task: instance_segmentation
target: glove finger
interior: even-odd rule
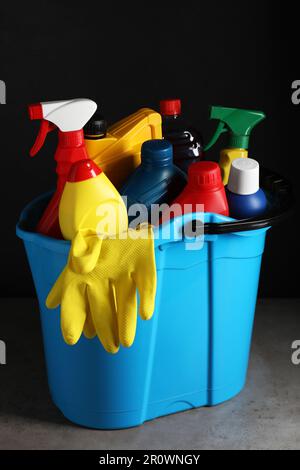
[[[135,337],[137,320],[137,298],[136,285],[134,280],[130,277],[126,275],[126,278],[122,278],[118,279],[118,283],[115,287],[117,308],[117,314],[119,335],[121,344],[125,347],[130,347],[133,343]]]
[[[49,292],[45,303],[47,308],[50,309],[54,309],[58,307],[60,305],[62,296],[64,280],[65,280],[65,270],[63,270],[63,271],[59,276]]]
[[[93,321],[98,337],[103,346],[107,352],[114,354],[119,351],[119,340],[118,329],[115,305],[115,302],[112,289],[109,280],[105,280],[94,285],[89,285],[87,288],[88,297]]]
[[[78,231],[72,242],[69,259],[70,268],[76,273],[85,274],[91,272],[95,267],[99,258],[102,244],[102,239],[99,238],[96,233],[88,229]]]
[[[72,345],[76,344],[81,336],[86,319],[86,296],[85,294],[86,288],[85,284],[72,281],[67,287],[64,293],[61,304],[61,327],[63,336],[66,343]]]
[[[143,320],[147,320],[151,318],[154,312],[155,306],[156,287],[157,281],[157,276],[156,271],[154,249],[152,240],[148,240],[152,244],[147,251],[147,255],[140,262],[136,270],[133,274],[134,279],[139,292],[140,303],[139,306],[139,314]]]
[[[93,321],[89,306],[87,300],[86,319],[83,330],[84,336],[88,339],[93,339],[96,335],[96,330]]]

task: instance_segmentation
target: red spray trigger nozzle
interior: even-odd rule
[[[41,120],[41,124],[39,132],[36,140],[33,146],[30,151],[30,156],[32,157],[36,155],[42,147],[45,141],[47,134],[51,131],[57,127],[48,121],[44,120],[43,109],[41,102],[36,104],[32,104],[28,106],[28,111],[30,120]]]
[[[42,105],[39,103],[35,104],[32,104],[28,106],[28,111],[30,120],[39,120],[43,119],[43,112]]]
[[[42,119],[40,129],[36,140],[33,146],[30,151],[30,156],[32,157],[36,155],[42,147],[43,146],[48,133],[56,128],[56,126],[48,121]]]

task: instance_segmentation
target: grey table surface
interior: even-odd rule
[[[127,449],[201,450],[210,449],[300,449],[300,366],[293,365],[291,359],[293,340],[300,340],[300,300],[278,299],[259,300],[257,308],[253,341],[247,384],[242,393],[230,401],[213,408],[201,408],[157,419],[146,423],[142,427],[112,431],[101,431],[82,428],[68,422],[52,403],[48,392],[37,303],[34,299],[1,299],[0,339],[7,344],[7,364],[0,366],[0,449],[96,449],[100,450]]]

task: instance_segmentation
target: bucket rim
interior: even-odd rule
[[[295,201],[291,183],[280,175],[265,168],[261,168],[260,185],[264,190],[275,197],[276,205],[264,216],[253,218],[238,220],[216,214],[206,213],[199,213],[185,214],[174,219],[169,223],[175,223],[182,226],[188,222],[199,220],[204,224],[204,235],[215,235],[228,234],[249,236],[258,234],[281,222],[293,213],[295,205]],[[25,241],[40,243],[42,238],[44,248],[54,249],[60,252],[67,253],[70,247],[70,241],[64,240],[59,240],[34,232],[24,229],[22,226],[26,221],[33,206],[44,200],[52,195],[54,191],[50,191],[39,196],[27,204],[21,213],[20,218],[16,227],[16,233],[19,238]],[[162,226],[157,228],[158,232]]]

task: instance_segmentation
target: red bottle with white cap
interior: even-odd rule
[[[191,212],[207,212],[220,214],[226,216],[230,215],[224,186],[222,182],[222,178],[220,168],[216,162],[204,161],[191,164],[188,171],[188,183],[182,193],[177,197],[173,203],[174,211],[174,216],[185,214]],[[200,208],[202,204],[204,208]],[[164,216],[162,221],[165,221]]]
[[[30,152],[30,156],[36,155],[42,147],[49,132],[58,128],[58,146],[54,157],[57,162],[57,166],[56,171],[58,175],[57,186],[56,191],[37,226],[37,231],[45,235],[57,238],[61,238],[61,233],[58,218],[58,210],[59,204],[69,171],[73,163],[88,158],[87,152],[84,141],[83,127],[89,120],[95,112],[97,108],[97,104],[91,100],[87,99],[74,99],[72,100],[45,102],[34,104],[29,106],[29,116],[31,120],[41,120],[41,125],[39,133],[34,145]]]

